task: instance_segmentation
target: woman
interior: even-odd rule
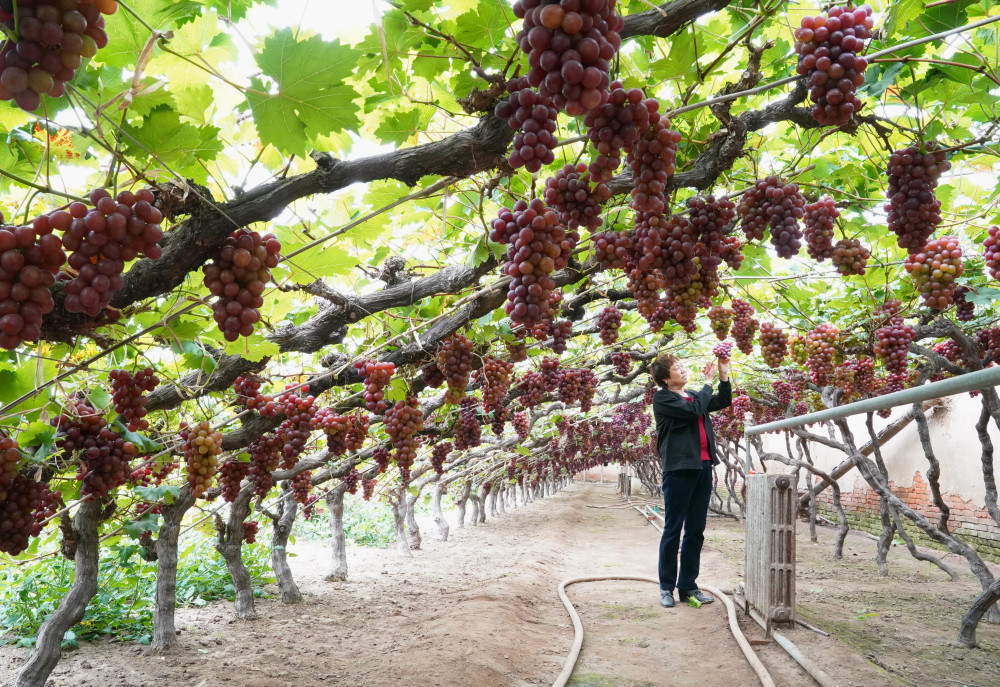
[[[729,360],[719,360],[719,393],[713,396],[711,384],[705,384],[699,392],[687,392],[684,387],[688,377],[688,369],[675,354],[660,353],[649,369],[660,389],[654,394],[653,407],[657,437],[657,448],[662,470],[662,488],[665,504],[665,523],[659,550],[660,603],[669,609],[675,605],[673,593],[675,587],[682,603],[692,597],[702,603],[711,603],[715,599],[699,590],[696,583],[713,480],[713,465],[719,464],[709,412],[726,408],[731,404],[731,388],[728,378]],[[706,379],[712,379],[714,363],[708,363],[702,372]],[[680,569],[678,574],[678,548],[680,548]]]

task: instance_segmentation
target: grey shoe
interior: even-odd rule
[[[671,591],[665,590],[660,590],[660,602],[663,607],[669,608],[673,608],[675,605],[675,601],[672,590]]]
[[[679,595],[681,602],[685,602],[690,598],[694,598],[701,604],[706,604],[714,602],[715,598],[699,590],[693,590],[695,591],[686,592],[680,591]]]

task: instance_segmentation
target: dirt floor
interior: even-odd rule
[[[573,640],[572,624],[555,591],[561,578],[583,575],[655,575],[658,532],[631,508],[606,508],[620,503],[611,486],[577,483],[558,494],[471,528],[453,529],[449,542],[438,542],[432,521],[421,522],[425,545],[406,560],[394,549],[350,548],[348,582],[328,583],[322,579],[330,567],[328,548],[300,538],[290,562],[307,601],[290,607],[275,599],[258,600],[259,621],[234,621],[228,602],[178,612],[179,647],[162,656],[150,655],[144,647],[107,643],[88,644],[65,654],[48,685],[102,687],[255,687],[333,685],[503,686],[550,685],[559,673]],[[798,599],[801,616],[833,633],[829,638],[799,627],[785,633],[841,687],[879,687],[893,685],[1000,686],[1000,626],[980,626],[980,650],[962,650],[954,645],[959,619],[978,588],[968,572],[955,584],[937,569],[911,559],[905,549],[892,550],[890,578],[879,578],[874,563],[874,542],[865,535],[850,535],[842,562],[832,560],[834,530],[821,528],[818,544],[809,543],[806,523],[800,523],[798,539]],[[596,687],[751,687],[759,684],[729,631],[723,605],[661,609],[655,585],[636,582],[596,582],[571,586],[568,592],[582,618],[586,639],[570,685]],[[736,521],[712,517],[709,522],[701,582],[733,589],[741,578],[743,534]],[[800,687],[815,684],[754,622],[740,621],[778,687]],[[8,682],[25,656],[25,651],[0,646],[0,685]]]

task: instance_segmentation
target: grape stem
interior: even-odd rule
[[[152,33],[157,33],[157,31],[148,23],[134,10],[125,2],[122,0],[118,0],[118,5],[123,8]]]

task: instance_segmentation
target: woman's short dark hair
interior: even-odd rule
[[[676,363],[680,362],[680,357],[671,352],[664,351],[659,353],[656,358],[650,366],[650,373],[657,384],[662,387],[666,387],[662,380],[669,377],[672,366]]]

